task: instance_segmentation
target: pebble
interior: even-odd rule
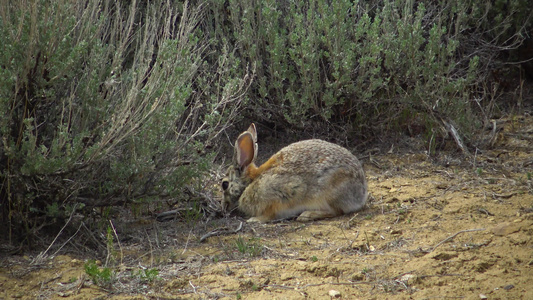
[[[330,290],[328,293],[330,297],[335,298],[339,298],[341,297],[341,293],[339,291],[335,290]]]
[[[402,230],[394,229],[396,230],[391,230],[390,233],[392,235],[400,235],[402,234]]]
[[[480,299],[488,299],[488,297],[487,296],[483,294],[479,294]]]
[[[404,275],[400,278],[400,282],[401,281],[408,284],[409,280],[417,278],[416,277],[416,275],[410,274],[406,274]]]
[[[493,234],[497,236],[503,236],[519,231],[521,226],[515,223],[503,223],[496,225],[492,230]]]

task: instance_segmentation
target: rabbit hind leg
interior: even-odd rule
[[[308,210],[310,211],[305,211],[300,214],[296,220],[300,222],[304,222],[317,220],[322,219],[335,217],[339,215],[341,215],[340,214],[330,210]]]

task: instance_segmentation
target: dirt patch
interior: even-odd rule
[[[51,256],[3,256],[0,268],[0,298],[11,299],[59,298],[80,299],[109,298],[123,299],[303,299],[413,299],[448,298],[483,299],[533,299],[533,118],[525,117],[499,121],[502,129],[493,137],[491,150],[479,151],[469,158],[456,154],[442,153],[437,157],[429,157],[423,153],[387,154],[363,158],[371,195],[369,205],[360,213],[309,223],[290,221],[266,224],[241,224],[242,219],[235,217],[211,220],[200,225],[181,222],[155,222],[129,227],[128,240],[115,247],[112,255],[116,257],[109,285],[95,285],[85,270],[87,258],[74,254]],[[240,228],[237,233],[213,236],[200,243],[201,235],[222,227]],[[102,271],[103,263],[94,262]],[[140,236],[150,237],[140,243]]]

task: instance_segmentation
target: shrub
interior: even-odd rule
[[[332,1],[318,0],[302,1],[212,1],[210,13],[216,25],[223,25],[210,31],[221,40],[228,40],[234,43],[242,64],[256,64],[258,77],[250,90],[252,118],[265,122],[305,128],[313,123],[337,122],[358,134],[402,130],[412,124],[424,126],[426,135],[445,134],[438,129],[449,123],[454,124],[465,134],[469,134],[480,125],[480,108],[487,116],[490,98],[484,91],[494,60],[503,50],[517,47],[524,40],[524,35],[531,26],[531,12],[526,1],[456,1],[352,1],[348,0]]]
[[[108,206],[160,199],[186,200],[184,188],[195,185],[201,188],[200,178],[213,158],[220,133],[243,116],[267,124],[304,129],[314,125],[340,124],[351,139],[402,131],[425,138],[431,154],[437,149],[436,138],[456,131],[467,138],[499,108],[494,101],[502,89],[491,76],[523,41],[532,27],[532,13],[527,0],[493,1],[437,1],[359,0],[259,1],[209,0],[190,3],[177,1],[165,2],[90,0],[83,2],[62,0],[25,2],[0,1],[0,111],[0,180],[0,226],[7,227],[9,240],[35,237],[41,228],[57,223],[81,207]]]
[[[111,287],[116,280],[116,272],[110,268],[106,267],[102,268],[98,267],[97,263],[93,260],[88,260],[84,265],[85,273],[90,277],[94,284],[101,287],[107,288]]]
[[[248,255],[251,257],[255,257],[260,255],[263,249],[263,246],[258,238],[251,238],[247,240],[246,241],[243,237],[239,236],[235,241],[235,245],[238,251],[243,254]]]
[[[243,93],[250,81],[250,77],[237,78],[234,66],[235,57],[229,52],[220,52],[218,61],[207,63],[204,58],[210,43],[197,28],[202,16],[202,7],[190,7],[185,3],[129,3],[93,0],[82,2],[64,1],[2,2],[0,6],[0,29],[3,41],[0,47],[0,98],[2,146],[0,150],[1,175],[0,196],[3,200],[1,225],[7,225],[10,239],[35,236],[42,227],[64,219],[80,203],[87,206],[109,206],[143,200],[172,198],[183,199],[182,191],[187,185],[198,184],[201,173],[208,169],[212,154],[206,150],[218,135],[237,115],[229,107],[239,107],[244,100]]]

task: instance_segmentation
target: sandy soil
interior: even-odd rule
[[[110,298],[119,299],[442,299],[533,299],[533,117],[516,117],[499,121],[501,131],[493,137],[491,149],[477,152],[468,158],[458,153],[440,152],[437,157],[429,157],[423,152],[371,156],[363,159],[371,193],[369,205],[357,214],[308,223],[289,221],[267,224],[246,224],[240,217],[218,218],[196,224],[192,221],[148,222],[136,221],[116,232],[122,243],[115,243],[108,253],[115,260],[111,266],[114,276],[109,284],[95,285],[85,271],[84,266],[88,258],[70,251],[65,255],[55,255],[50,250],[46,255],[2,256],[0,266],[0,299],[52,299],[57,298],[80,299]],[[222,228],[239,229],[236,233],[215,235],[200,243],[201,235]],[[156,268],[158,274],[151,280],[139,274]]]

